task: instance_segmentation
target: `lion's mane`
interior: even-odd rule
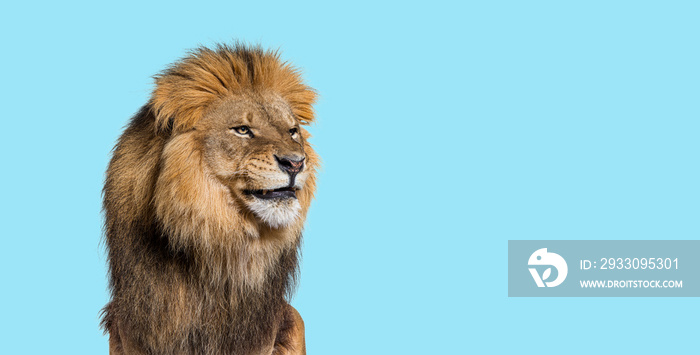
[[[199,48],[155,77],[155,88],[149,101],[131,120],[115,147],[107,172],[104,190],[105,231],[110,273],[111,302],[104,308],[103,327],[115,338],[129,338],[136,347],[150,353],[248,353],[269,342],[294,284],[303,221],[315,189],[315,179],[312,173],[298,197],[303,209],[299,222],[285,228],[275,229],[259,224],[242,206],[230,206],[225,197],[226,192],[203,169],[202,148],[190,137],[193,128],[212,106],[229,97],[245,92],[274,92],[285,100],[301,123],[308,124],[314,120],[313,104],[316,93],[303,83],[297,70],[281,61],[278,54],[255,47],[237,44],[213,49]],[[308,146],[308,168],[315,169],[319,160]]]

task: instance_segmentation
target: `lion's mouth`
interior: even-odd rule
[[[296,193],[297,189],[293,187],[285,187],[272,190],[244,190],[244,194],[251,196],[261,199],[277,199],[296,198]]]

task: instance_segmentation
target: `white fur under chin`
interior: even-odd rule
[[[301,206],[298,200],[294,198],[291,198],[282,200],[278,199],[266,200],[254,198],[248,202],[248,207],[261,219],[267,224],[274,228],[280,228],[285,227],[295,222],[299,216],[301,210]]]

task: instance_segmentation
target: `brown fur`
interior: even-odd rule
[[[320,161],[307,142],[309,135],[300,125],[313,122],[314,91],[303,84],[297,71],[279,60],[279,55],[254,46],[218,46],[215,50],[200,48],[156,77],[156,86],[150,100],[133,118],[116,145],[108,170],[104,190],[105,227],[110,271],[111,302],[104,309],[103,326],[110,335],[110,353],[177,354],[298,354],[305,353],[303,320],[286,301],[292,291],[298,264],[298,253],[303,223],[315,189],[315,172]],[[250,210],[251,198],[243,190],[263,189],[282,178],[274,155],[294,154],[306,157],[305,169],[297,179],[304,179],[303,188],[296,193],[301,208],[297,219],[283,226],[272,226]],[[256,137],[250,139],[232,134],[230,128],[242,124],[255,128]],[[290,136],[290,127],[299,127],[300,135]]]

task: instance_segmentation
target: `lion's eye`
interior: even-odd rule
[[[289,130],[289,132],[292,137],[292,138],[296,138],[298,134],[298,130],[297,128],[293,128]]]
[[[247,136],[251,137],[253,136],[252,132],[248,126],[238,126],[236,127],[232,127],[231,130],[232,130],[236,133],[243,136]]]

